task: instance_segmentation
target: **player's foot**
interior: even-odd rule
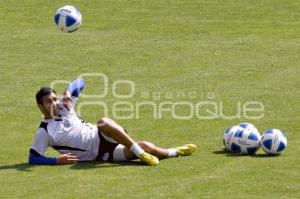
[[[186,156],[190,155],[196,151],[197,150],[197,146],[194,144],[188,144],[175,148],[177,149],[177,153],[181,156]]]
[[[159,164],[159,159],[156,157],[146,152],[142,154],[139,158],[140,160],[144,162],[148,165],[151,166],[155,166]]]

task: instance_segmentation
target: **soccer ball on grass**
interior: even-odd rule
[[[286,148],[287,144],[287,139],[283,133],[280,130],[276,129],[267,129],[263,134],[261,139],[260,144],[262,148],[267,154],[274,155],[279,154]]]
[[[224,133],[223,138],[223,143],[226,149],[232,152],[240,152],[235,146],[235,145],[232,141],[234,140],[232,139],[234,135],[238,132],[242,131],[244,129],[241,127],[237,126],[233,126],[228,128],[227,128]]]
[[[256,131],[254,131],[247,129],[243,129],[242,127],[242,130],[236,132],[231,139],[232,139],[232,147],[234,147],[237,152],[241,152],[243,154],[253,155],[259,148],[259,142],[261,138],[260,134]]]
[[[256,127],[250,123],[241,123],[237,126],[233,126],[229,128],[224,132],[223,139],[223,143],[226,149],[232,152],[237,153],[249,154],[250,155],[254,154],[259,148],[259,142],[261,138],[261,136],[258,131]]]

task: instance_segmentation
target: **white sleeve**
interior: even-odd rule
[[[71,112],[75,112],[75,109],[74,108],[76,103],[78,99],[77,97],[72,97],[72,102],[70,104],[70,110],[67,109],[64,104],[62,98],[60,101],[59,106],[58,104],[59,108],[59,113],[60,115],[65,116],[71,113]]]
[[[72,96],[72,100],[73,99],[71,106],[72,104],[73,110],[78,99],[78,97],[76,97]]]
[[[35,136],[35,139],[33,144],[31,148],[33,149],[41,155],[45,155],[44,154],[47,148],[50,144],[50,138],[48,134],[43,128],[39,128]]]

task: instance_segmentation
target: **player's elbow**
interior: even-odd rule
[[[35,156],[31,153],[29,153],[28,162],[28,164],[35,164],[34,157]]]

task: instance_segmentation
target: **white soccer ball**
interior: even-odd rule
[[[255,129],[249,130],[251,129],[245,129],[241,127],[243,129],[236,132],[231,139],[231,145],[232,151],[244,153],[243,154],[253,155],[258,150],[260,145],[259,142],[261,138],[261,136]]]
[[[228,128],[227,128],[224,133],[223,138],[223,143],[226,149],[232,152],[240,152],[235,150],[234,145],[232,148],[231,144],[232,146],[232,138],[235,134],[235,133],[243,130],[243,128],[238,126],[233,126]]]
[[[259,132],[257,128],[252,124],[247,122],[242,122],[244,123],[240,123],[239,126],[243,128],[251,131],[259,134]]]
[[[276,129],[267,129],[263,134],[261,139],[260,144],[262,148],[267,154],[271,154],[276,155],[274,154],[279,154],[286,148],[287,144],[287,139],[283,133],[280,130]]]
[[[73,6],[69,5],[66,5],[66,6],[59,8],[56,12],[54,16],[54,20],[57,27],[57,28],[63,32],[67,32],[70,33],[75,31],[80,27],[82,22],[82,18],[81,14],[79,10]]]

